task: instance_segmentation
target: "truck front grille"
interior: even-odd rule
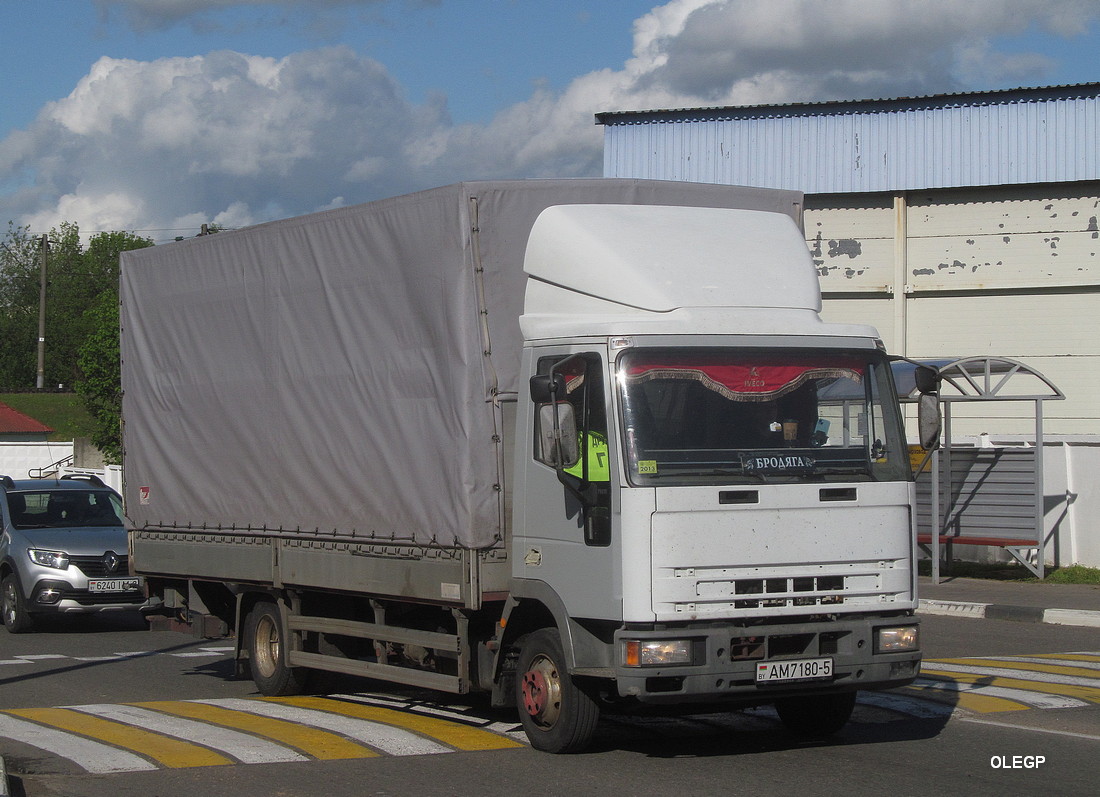
[[[844,603],[845,580],[843,576],[829,576],[782,578],[742,579],[734,582],[735,608],[768,608],[794,606],[808,607],[817,606],[832,606]]]

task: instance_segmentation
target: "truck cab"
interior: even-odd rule
[[[532,230],[525,266],[528,276],[523,367],[530,386],[517,411],[512,578],[504,628],[519,657],[514,688],[522,719],[535,746],[567,750],[586,734],[585,722],[602,704],[703,707],[775,703],[786,724],[809,735],[833,732],[848,720],[857,689],[901,686],[916,677],[920,661],[911,509],[914,493],[905,434],[887,357],[873,328],[822,323],[815,275],[797,226],[786,216],[745,210],[712,209],[705,227],[692,229],[682,208],[566,206],[545,210]],[[586,241],[598,233],[604,246],[593,260],[562,257],[560,241]]]

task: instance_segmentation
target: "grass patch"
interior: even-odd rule
[[[1045,581],[1049,583],[1084,584],[1100,585],[1100,568],[1095,568],[1078,565],[1073,565],[1059,568],[1048,574]]]
[[[95,426],[82,401],[75,393],[11,393],[0,395],[0,402],[54,429],[48,440],[53,442],[70,441],[78,437],[90,437]]]
[[[941,575],[948,575],[952,577],[977,578],[1004,581],[1040,583],[1039,579],[1022,565],[1014,563],[985,564],[962,561],[941,564]],[[1046,568],[1043,583],[1078,584],[1091,584],[1100,585],[1100,569],[1075,564],[1058,568],[1052,567]],[[925,559],[918,562],[918,574],[927,576],[931,574],[931,560]]]

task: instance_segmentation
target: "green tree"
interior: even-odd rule
[[[48,234],[45,330],[45,386],[51,389],[58,384],[70,388],[82,377],[78,362],[79,350],[92,329],[85,313],[105,292],[117,300],[120,252],[152,245],[152,241],[127,232],[98,232],[83,246],[77,224],[64,222]],[[0,337],[5,344],[0,352],[0,388],[12,391],[31,389],[36,383],[41,252],[41,236],[31,236],[28,230],[9,224],[8,232],[0,242]]]
[[[105,290],[85,312],[83,320],[89,330],[79,349],[78,364],[82,377],[76,383],[76,390],[95,422],[96,428],[91,441],[103,453],[106,460],[113,464],[121,464],[121,394],[119,338],[119,311],[117,295]]]
[[[9,222],[8,230],[0,242],[0,340],[4,341],[0,349],[0,390],[12,392],[32,387],[35,383],[39,281],[39,263],[40,239],[31,236],[28,228],[15,226]]]
[[[96,423],[96,431],[91,441],[103,452],[108,461],[118,465],[121,461],[121,395],[119,337],[119,260],[121,252],[153,245],[152,241],[126,232],[110,232],[93,235],[80,257],[81,276],[91,284],[86,288],[71,286],[69,295],[79,297],[70,307],[70,313],[80,309],[79,319],[72,318],[68,328],[75,346],[73,384]],[[91,286],[101,286],[93,296]]]
[[[93,331],[86,313],[106,293],[117,303],[119,272],[119,255],[123,251],[151,246],[153,241],[125,232],[103,232],[92,235],[86,247],[82,246],[78,226],[63,222],[59,228],[52,231],[48,273],[46,325],[47,329],[46,383],[49,387],[58,383],[73,387],[80,379],[79,352],[84,341]]]
[[[111,462],[120,461],[120,398],[118,292],[120,252],[154,245],[152,241],[127,232],[95,233],[84,247],[77,224],[65,222],[50,232],[47,252],[45,386],[74,386],[98,425],[93,441]],[[10,225],[0,242],[0,341],[0,389],[15,391],[31,389],[36,382],[42,236],[32,236],[27,228]]]

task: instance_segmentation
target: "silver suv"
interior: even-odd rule
[[[15,480],[0,475],[0,518],[3,522],[0,540],[0,614],[7,631],[16,634],[32,629],[36,615],[140,609],[144,602],[144,580],[128,574],[127,535],[123,526],[121,497],[96,476],[63,476],[60,480],[40,479]]]

